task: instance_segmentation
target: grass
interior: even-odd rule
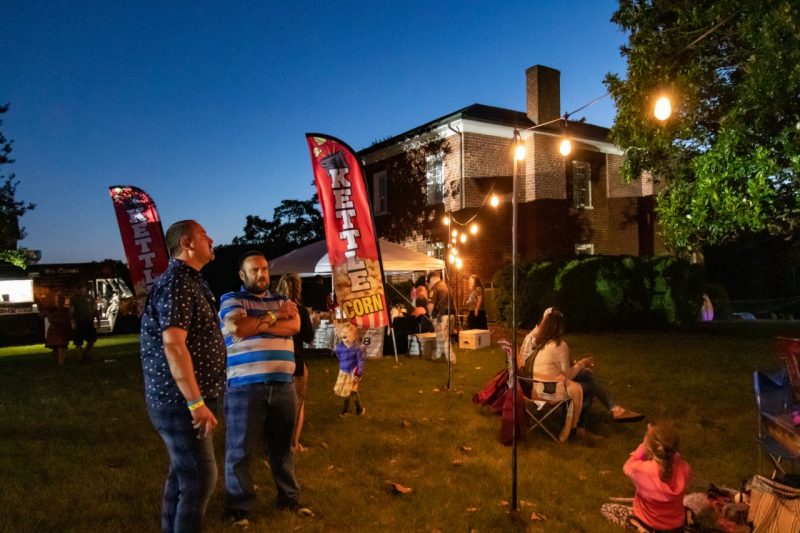
[[[498,444],[499,417],[482,414],[470,399],[503,364],[504,357],[498,348],[460,353],[450,392],[445,391],[446,364],[402,357],[367,362],[362,391],[367,417],[338,418],[339,403],[331,390],[337,373],[334,359],[311,359],[309,397],[303,441],[309,450],[296,456],[296,469],[304,502],[313,508],[317,517],[305,520],[273,510],[274,487],[261,458],[253,465],[261,499],[251,530],[352,531],[603,531],[611,529],[598,512],[609,497],[632,496],[633,489],[620,470],[629,452],[640,442],[646,424],[612,424],[595,405],[591,427],[604,438],[592,448],[579,444],[559,445],[537,434],[529,434],[518,449],[518,491],[521,513],[516,521],[509,517],[506,504],[511,494],[511,449]],[[78,365],[73,350],[66,366],[58,368],[41,345],[0,349],[0,531],[157,531],[162,487],[168,456],[145,414],[137,336],[101,337],[93,364]],[[573,355],[595,354],[598,372],[622,405],[647,413],[647,420],[672,420],[681,430],[684,456],[694,468],[696,489],[701,490],[711,483],[733,486],[758,471],[758,451],[754,440],[756,415],[752,392],[752,371],[758,368],[773,370],[780,366],[770,338],[717,336],[707,333],[568,335]],[[207,531],[221,531],[222,494],[218,491],[208,511]],[[390,480],[414,489],[409,495],[394,495],[389,491]],[[217,431],[215,437],[221,474],[224,431]],[[534,511],[547,519],[535,522],[529,518]]]

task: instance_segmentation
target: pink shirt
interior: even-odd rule
[[[636,488],[636,494],[634,500],[634,514],[652,528],[665,530],[677,528],[684,524],[685,516],[683,497],[691,477],[691,468],[676,452],[673,457],[673,473],[671,479],[666,483],[662,481],[659,475],[660,466],[654,461],[646,459],[647,454],[645,444],[640,444],[623,466],[623,471],[632,481]]]

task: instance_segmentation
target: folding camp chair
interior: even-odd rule
[[[555,433],[548,425],[548,421],[551,417],[563,419],[566,425],[566,417],[568,416],[571,399],[567,394],[566,379],[549,381],[517,376],[525,393],[525,411],[529,421],[529,432],[540,429],[554,440],[561,443],[558,435],[560,428]],[[544,392],[537,392],[540,383]],[[530,398],[526,392],[530,390]],[[557,413],[563,413],[560,418]]]
[[[773,480],[779,472],[783,476],[785,471],[781,463],[783,459],[793,462],[800,459],[800,435],[792,424],[790,411],[793,405],[793,397],[786,370],[784,370],[773,375],[768,375],[760,371],[754,371],[754,389],[758,412],[758,441],[760,446],[770,459],[774,468],[771,476]],[[761,470],[763,454],[759,455],[759,466]]]
[[[776,337],[776,347],[779,357],[785,360],[789,381],[793,390],[795,399],[800,401],[800,339],[781,337]]]

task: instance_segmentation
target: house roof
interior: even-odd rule
[[[415,128],[372,145],[359,151],[359,155],[364,156],[428,132],[455,120],[465,119],[522,129],[532,128],[537,124],[530,120],[526,113],[514,110],[475,103],[440,117]],[[567,127],[570,135],[579,138],[608,142],[609,129],[580,121],[567,120]],[[538,131],[558,134],[561,130],[561,124],[557,122],[537,128]]]

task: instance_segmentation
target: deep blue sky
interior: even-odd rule
[[[273,208],[283,199],[307,199],[314,193],[305,131],[330,133],[358,149],[473,103],[525,110],[525,68],[539,63],[561,70],[562,111],[570,111],[606,92],[601,80],[607,72],[626,72],[618,50],[626,37],[608,20],[618,4],[614,1],[508,1],[498,2],[440,1],[365,2],[106,1],[6,0],[0,4],[0,102],[12,105],[3,118],[2,132],[14,141],[14,164],[0,168],[0,173],[15,172],[20,181],[17,197],[38,205],[21,219],[29,234],[20,246],[42,250],[44,263],[125,258],[107,187],[119,183],[139,186],[154,196],[165,228],[177,219],[196,218],[218,244],[230,242],[241,231],[248,213],[271,218]],[[612,101],[607,98],[574,117],[585,116],[592,123],[610,127],[614,116]]]

